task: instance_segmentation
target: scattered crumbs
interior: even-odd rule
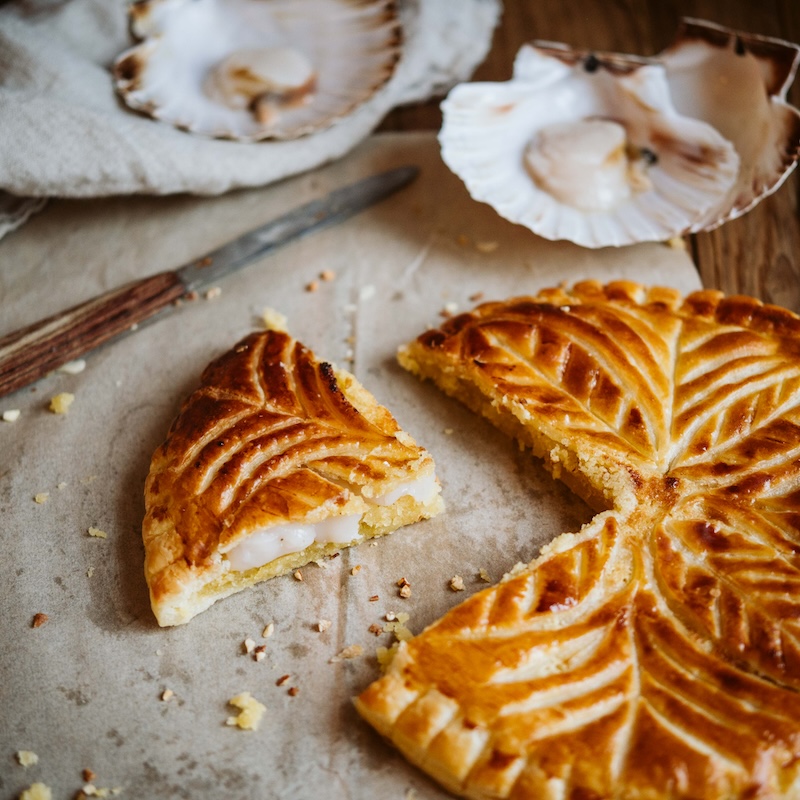
[[[262,632],[262,638],[268,638],[273,635],[275,627],[273,622],[269,622],[264,628]]]
[[[3,412],[2,417],[3,421],[7,422],[12,423],[18,420],[22,412],[18,409],[10,409]]]
[[[84,371],[86,367],[86,361],[83,359],[78,359],[67,362],[57,369],[59,371],[71,375],[76,375]]]
[[[378,542],[374,541],[371,541],[369,544],[370,547],[376,547],[378,546]]]
[[[25,768],[36,765],[38,763],[39,759],[38,755],[33,751],[21,750],[16,752],[16,757],[19,764]]]
[[[164,689],[160,696],[160,698],[163,702],[167,702],[174,697],[174,691],[168,688]]]
[[[274,309],[270,307],[264,307],[262,314],[262,318],[263,324],[266,329],[285,332],[287,329],[287,317]]]
[[[491,579],[488,573],[484,568],[480,568],[478,572],[478,576],[483,582],[491,583]]]
[[[52,794],[50,789],[47,785],[37,782],[32,784],[29,788],[23,791],[18,800],[52,800]]]
[[[335,663],[345,660],[353,659],[363,655],[363,647],[357,644],[355,645],[351,645],[346,647],[335,656],[330,659],[329,663]]]
[[[296,570],[293,574],[294,579],[301,582],[304,580],[303,577],[302,573],[300,570]]]
[[[155,654],[160,657],[161,656],[163,655],[163,650],[160,649],[160,648],[155,651]]]
[[[684,238],[680,236],[669,238],[666,243],[668,247],[678,250],[686,250],[687,246],[686,242]]]
[[[444,431],[445,435],[451,436],[454,432],[454,429],[452,428],[445,428]]]
[[[456,575],[451,578],[449,585],[450,589],[455,592],[464,591],[465,587],[463,577],[459,575]]]
[[[76,796],[76,800],[82,800],[82,798],[96,797],[97,798],[108,798],[119,795],[122,791],[122,787],[109,788],[101,787],[97,787],[92,783],[86,783],[78,793]]]
[[[290,678],[290,674],[286,674],[281,676],[281,677],[277,679],[275,685],[279,687],[283,686],[284,685],[288,682]]]
[[[226,721],[226,726],[234,726],[244,730],[257,730],[266,711],[266,707],[255,699],[249,692],[244,692],[235,696],[228,701],[229,705],[241,710],[237,716],[230,716]]]
[[[199,297],[197,291],[193,290],[188,292],[183,296],[185,300],[191,302],[196,301]]]
[[[363,302],[369,301],[373,298],[376,293],[376,289],[374,285],[370,284],[363,286],[360,290],[359,295],[359,299]]]
[[[222,291],[221,287],[217,286],[213,286],[205,291],[204,296],[206,300],[211,300],[216,298],[221,295]]]
[[[369,601],[372,602],[377,602],[379,599],[379,595],[376,594],[369,597]]]
[[[369,632],[377,636],[378,636],[384,632],[383,626],[376,623],[372,623],[368,628]]]
[[[247,637],[242,644],[243,652],[246,654],[252,654],[255,648],[255,643],[253,639]]]
[[[444,311],[449,315],[453,315],[457,313],[458,309],[458,304],[453,301],[449,301],[444,306]]]
[[[386,672],[394,657],[399,647],[399,642],[395,642],[389,647],[379,646],[376,650],[376,657],[382,672]]]
[[[75,398],[73,394],[65,392],[62,392],[51,398],[49,405],[49,410],[56,414],[66,414],[68,410]]]
[[[89,769],[90,768],[86,768],[82,770],[82,778],[85,783],[90,783],[94,781],[96,777],[96,775],[93,770]]]
[[[107,538],[107,533],[104,531],[95,527],[88,527],[88,533],[90,537],[105,539]]]
[[[336,272],[330,269],[325,269],[319,275],[320,279],[327,282],[332,281],[336,278]]]
[[[42,492],[36,494],[33,499],[38,504],[45,504],[48,500],[50,496],[48,492]]]
[[[350,572],[353,576],[358,574],[361,570],[362,569],[362,565],[355,565],[351,570]]]
[[[467,235],[462,233],[457,236],[456,241],[459,245],[465,247],[470,245],[471,241]]]
[[[481,291],[471,294],[468,299],[472,302],[477,302],[483,299],[484,295],[485,294]]]
[[[317,624],[317,628],[319,632],[323,632],[327,630],[331,627],[332,623],[330,620],[322,619]]]
[[[388,621],[383,627],[383,632],[393,633],[397,641],[406,641],[414,637],[412,633],[406,624],[409,619],[409,614],[402,612],[396,615],[391,615],[395,618]]]
[[[319,284],[317,280],[313,280],[306,284],[305,288],[307,292],[315,292],[319,289]]]
[[[44,613],[39,612],[33,615],[31,626],[33,628],[37,628],[41,627],[49,621],[49,616]]]
[[[91,566],[87,568],[86,574],[87,578],[91,578],[93,575],[95,570],[95,566]]]
[[[289,696],[294,697],[298,695],[300,691],[298,687],[294,686],[293,686],[288,689],[288,692]]]
[[[405,599],[409,598],[411,595],[411,585],[409,581],[404,577],[399,579],[396,584],[399,588],[399,596]]]
[[[393,621],[397,619],[397,615],[394,612],[390,611],[384,615],[384,619],[387,621]]]
[[[60,482],[57,486],[58,491],[62,491],[69,485],[65,482]]]
[[[253,655],[254,661],[259,662],[263,661],[266,657],[266,645],[258,645],[255,649]]]
[[[482,253],[487,254],[494,252],[499,246],[499,242],[495,241],[483,241],[479,242],[476,242],[475,246],[478,251]]]

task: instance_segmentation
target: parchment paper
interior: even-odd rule
[[[184,197],[58,201],[0,244],[0,335],[132,278],[181,265],[285,210],[363,175],[408,162],[421,165],[423,174],[410,188],[348,222],[293,244],[223,282],[221,296],[196,301],[89,357],[80,375],[56,373],[0,402],[0,411],[20,409],[17,422],[0,422],[0,585],[3,591],[0,660],[0,798],[14,798],[35,780],[50,785],[54,798],[71,798],[83,784],[82,769],[93,770],[95,787],[121,787],[126,798],[343,798],[441,798],[447,795],[382,742],[354,713],[351,699],[379,674],[374,649],[394,639],[367,631],[389,611],[408,613],[415,633],[485,584],[477,576],[483,568],[495,582],[517,562],[530,560],[543,542],[590,519],[590,510],[489,425],[396,366],[395,348],[438,320],[444,306],[471,307],[470,297],[501,298],[584,277],[628,278],[691,290],[700,284],[687,253],[658,244],[598,251],[545,242],[470,199],[460,182],[442,165],[433,134],[372,136],[343,161],[267,188],[207,199]],[[142,572],[142,490],[151,454],[205,365],[256,326],[266,305],[287,314],[290,331],[324,358],[349,368],[435,457],[449,510],[441,516],[302,571],[305,579],[279,578],[219,603],[184,627],[160,630],[151,613]],[[228,699],[245,690],[268,707],[260,730],[249,732],[226,726]],[[64,390],[76,396],[67,415],[47,411],[48,398]],[[267,658],[258,664],[241,649],[246,636],[267,647]],[[329,664],[346,645],[362,645],[361,658]],[[14,755],[22,749],[38,753],[39,764],[23,769]],[[404,576],[412,583],[412,597],[401,600],[395,582]],[[336,279],[305,289],[325,269],[336,271]],[[455,594],[447,585],[455,574],[463,575],[466,590]],[[90,525],[108,533],[106,540],[88,535]],[[32,628],[33,616],[47,613],[47,624]],[[266,641],[260,634],[270,620],[276,629]],[[316,630],[320,619],[332,620],[327,632]]]

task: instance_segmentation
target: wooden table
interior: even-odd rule
[[[503,16],[494,36],[492,49],[474,76],[475,80],[504,81],[510,77],[514,57],[521,44],[534,39],[561,41],[576,47],[652,56],[671,42],[681,16],[693,16],[752,33],[775,36],[800,44],[800,0],[618,0],[505,0]],[[750,294],[768,302],[780,304],[800,313],[800,178],[797,171],[774,193],[745,215],[713,231],[687,237],[690,250],[704,285],[732,293]],[[438,99],[427,103],[396,110],[383,122],[382,130],[437,130],[442,122]],[[793,85],[788,98],[793,105],[800,106],[800,78]]]

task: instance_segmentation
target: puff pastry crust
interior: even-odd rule
[[[349,544],[388,533],[403,525],[433,516],[443,508],[432,459],[352,375],[316,358],[311,351],[282,331],[270,330],[250,335],[205,369],[198,389],[185,401],[163,444],[154,453],[145,487],[146,512],[143,524],[145,571],[153,610],[160,625],[183,624],[221,598],[267,578],[286,573],[342,548],[344,542],[318,542],[253,568],[234,569],[229,554],[252,534],[290,523],[314,525],[331,518],[360,515],[357,534]],[[421,481],[428,487],[424,497],[403,491]]]
[[[800,798],[800,317],[749,298],[702,291],[683,297],[671,289],[589,281],[503,302],[486,303],[427,332],[400,351],[401,364],[482,413],[544,458],[548,466],[602,511],[579,532],[560,535],[532,563],[463,603],[399,649],[387,672],[356,699],[357,710],[412,761],[457,795],[472,798],[627,798]]]

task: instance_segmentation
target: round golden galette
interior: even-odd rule
[[[586,282],[504,302],[486,303],[427,332],[400,351],[400,362],[518,438],[601,513],[579,532],[558,536],[530,565],[464,602],[399,649],[387,672],[355,701],[361,714],[409,758],[454,793],[467,797],[590,800],[597,798],[800,798],[800,317],[749,298],[702,290],[682,298],[675,290],[620,283]]]
[[[283,331],[269,330],[250,335],[206,368],[199,388],[185,401],[164,442],[154,453],[145,488],[146,513],[143,524],[145,571],[153,610],[161,626],[186,622],[219,599],[265,579],[284,574],[348,546],[439,513],[443,507],[432,459],[351,374],[316,358],[310,350]]]

